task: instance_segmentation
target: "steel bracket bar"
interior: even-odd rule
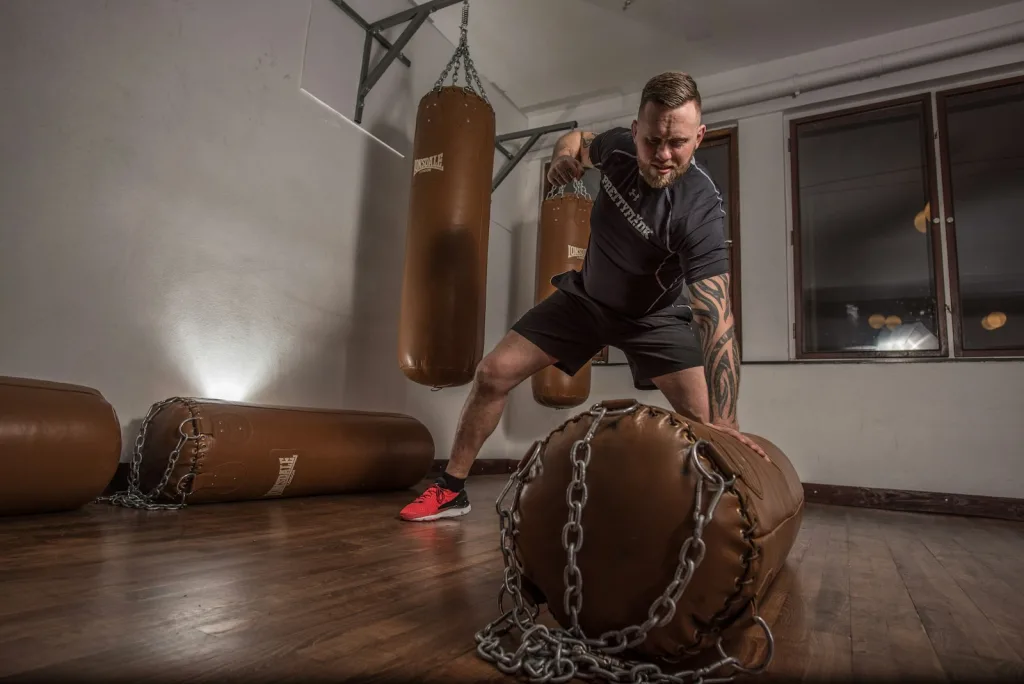
[[[496,136],[495,148],[508,159],[492,182],[492,194],[542,136],[548,133],[572,130],[579,126],[576,120],[563,123],[549,125]],[[515,154],[510,153],[502,143],[521,139],[529,138]]]
[[[364,19],[343,0],[331,0],[333,4],[346,13],[366,33],[365,38],[354,119],[355,123],[361,124],[366,97],[393,62],[397,59],[405,65],[410,66],[410,60],[401,52],[416,32],[433,12],[453,5],[464,0],[434,0],[371,23]],[[409,23],[394,44],[383,37],[382,31],[407,21]],[[374,40],[388,51],[374,67],[370,70],[370,54]]]

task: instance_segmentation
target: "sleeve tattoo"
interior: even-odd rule
[[[737,405],[740,370],[738,343],[735,336],[734,320],[729,299],[730,278],[727,273],[693,283],[689,287],[695,318],[701,334],[706,376],[709,390],[710,416],[712,423],[725,424],[737,430]]]

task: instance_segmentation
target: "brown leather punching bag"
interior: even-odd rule
[[[427,93],[419,102],[414,143],[411,195],[406,244],[398,354],[401,371],[412,381],[435,388],[463,385],[471,381],[483,354],[491,187],[495,140],[495,114],[488,101],[464,87],[446,86]]]
[[[593,203],[581,181],[577,180],[573,191],[566,193],[563,189],[554,189],[543,202],[538,230],[535,293],[535,302],[539,303],[556,291],[550,280],[555,276],[570,270],[580,270],[589,241],[590,229],[590,216]],[[562,409],[578,406],[587,400],[590,394],[592,366],[589,362],[572,376],[551,365],[533,375],[531,379],[534,400],[544,406]]]
[[[790,461],[775,445],[760,436],[748,435],[768,453],[769,461],[736,439],[661,408],[622,400],[601,402],[555,429],[526,455],[499,500],[501,544],[507,570],[501,585],[506,613],[476,634],[480,653],[490,661],[532,672],[552,672],[567,679],[609,675],[631,682],[629,656],[673,660],[669,671],[641,664],[649,681],[694,675],[689,657],[702,654],[705,678],[763,671],[770,661],[771,649],[755,663],[735,663],[717,650],[721,641],[755,627],[770,637],[770,628],[757,613],[782,569],[800,530],[804,507],[803,487]],[[536,604],[545,603],[562,630],[535,624]],[[517,635],[502,643],[508,627]],[[518,648],[521,658],[509,658]]]
[[[112,502],[132,506],[142,503],[193,504],[407,489],[424,478],[434,462],[434,443],[425,425],[410,416],[391,413],[268,406],[188,398],[170,398],[153,406],[141,427],[142,443],[133,456],[132,470],[138,474],[127,490],[113,495]]]
[[[112,405],[96,389],[77,385],[22,378],[0,377],[0,484],[0,515],[47,513],[77,509],[97,498],[111,481],[119,464],[122,442],[120,423]]]

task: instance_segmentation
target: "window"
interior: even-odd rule
[[[1024,78],[937,93],[944,215],[949,265],[954,351],[959,356],[1024,355],[1024,209],[1024,136],[1020,130],[1024,117]]]
[[[793,199],[797,358],[922,357],[1017,355],[1024,353],[1024,241],[1018,218],[1024,211],[1024,198],[1016,190],[1024,185],[1024,140],[1017,129],[1024,118],[1024,78],[925,95],[791,122],[790,143]]]
[[[901,355],[937,356],[945,353],[942,318],[941,247],[929,220],[931,207],[937,206],[931,130],[931,106],[926,96],[877,107],[793,121],[790,140],[793,172],[794,242],[796,260],[797,348],[799,357]]]
[[[742,343],[740,315],[740,265],[739,220],[739,173],[737,133],[735,127],[708,132],[694,156],[696,162],[712,179],[722,196],[727,216],[725,229],[730,253],[730,294],[735,323],[735,334],[742,353]],[[581,179],[591,198],[596,199],[600,189],[600,171],[588,168]],[[626,362],[621,353],[610,352],[606,347],[593,360],[594,365],[620,365]],[[547,196],[552,186],[547,180],[548,162],[544,162],[542,172],[542,198]]]

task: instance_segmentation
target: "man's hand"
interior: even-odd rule
[[[548,181],[556,188],[570,183],[574,180],[581,178],[584,172],[584,168],[581,162],[577,159],[568,155],[563,155],[555,158],[549,166],[547,177]]]
[[[771,463],[771,459],[762,447],[748,437],[732,427],[720,424],[706,424],[708,427],[732,436],[739,440],[746,446],[750,448],[767,461]]]

